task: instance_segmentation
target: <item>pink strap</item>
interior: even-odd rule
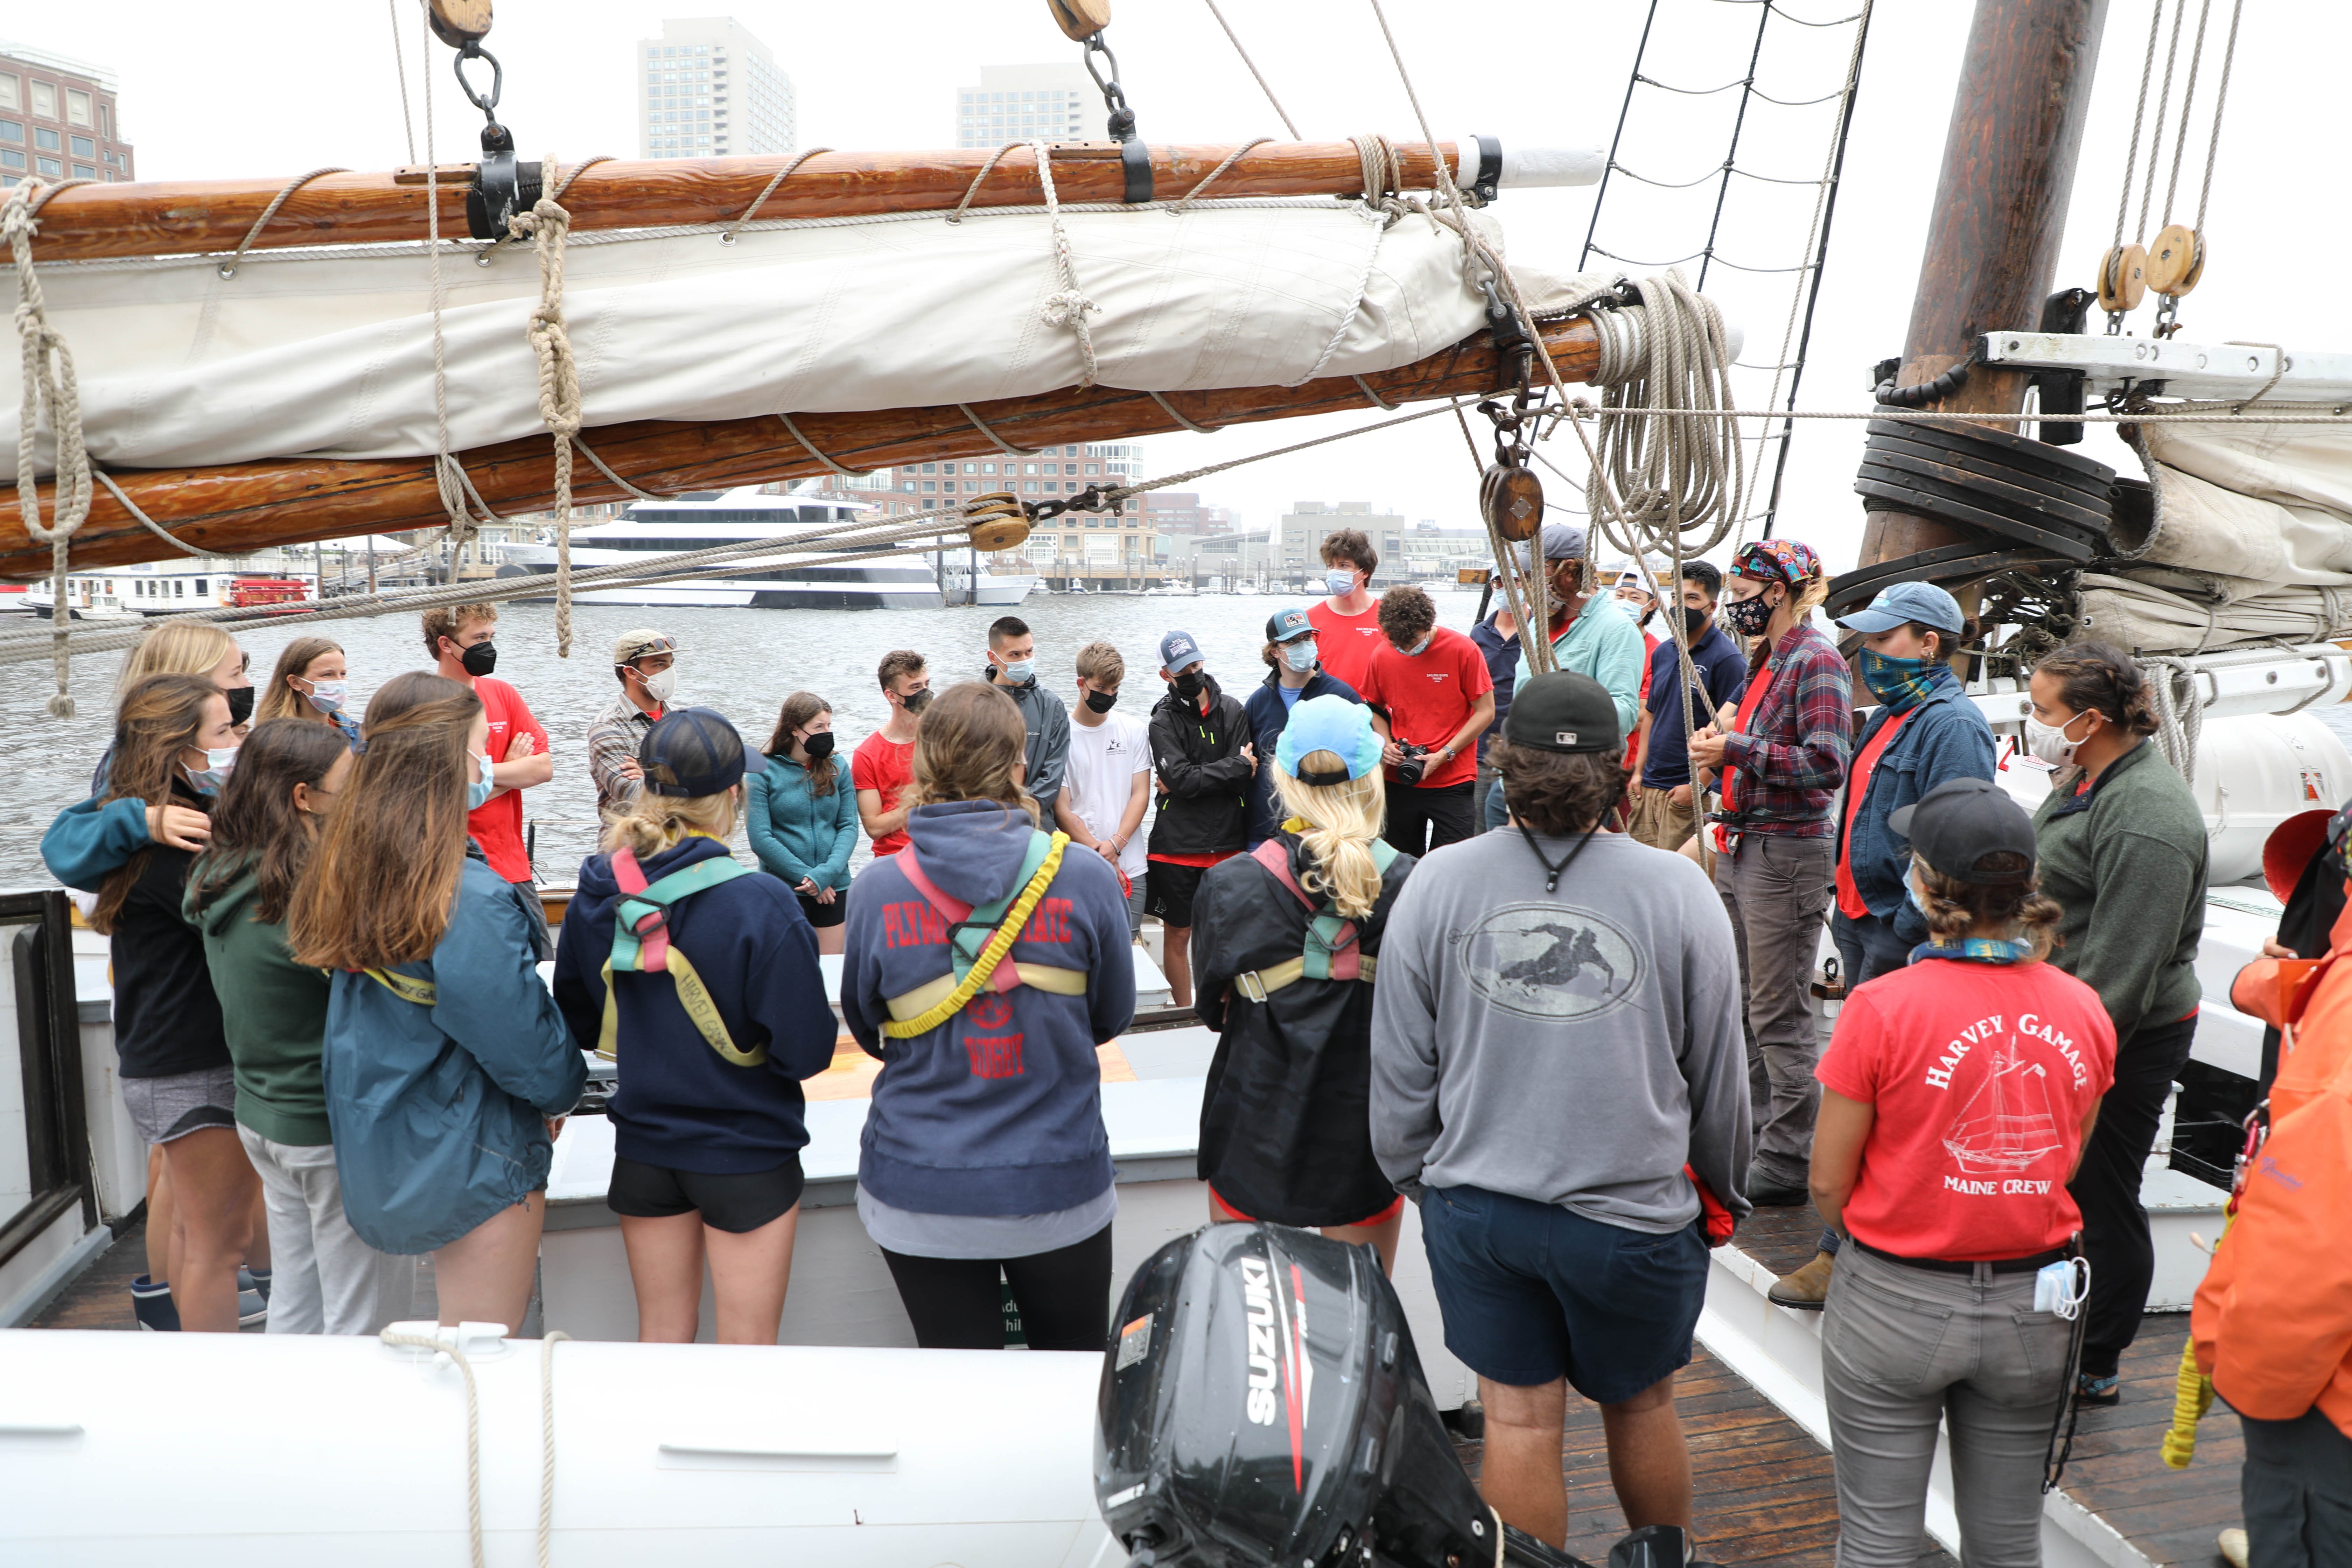
[[[635,931],[640,942],[640,969],[649,972],[666,972],[669,941],[665,921],[656,917],[651,931]],[[643,892],[650,886],[632,849],[624,847],[613,852],[610,864],[619,889],[625,895]]]
[[[911,846],[896,856],[897,863],[915,889],[950,926],[969,920],[973,906],[942,890],[926,875]],[[1016,963],[1000,962],[989,977],[986,987],[1001,995],[1021,985]]]
[[[1311,919],[1323,913],[1319,905],[1303,889],[1292,871],[1286,849],[1279,838],[1267,839],[1252,851],[1250,856],[1273,875],[1309,910]],[[1353,938],[1355,931],[1354,922],[1346,922],[1339,929],[1339,945],[1331,956],[1331,978],[1336,981],[1355,981],[1360,974],[1360,954]]]

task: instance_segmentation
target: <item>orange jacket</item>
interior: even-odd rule
[[[2275,1026],[2292,1024],[2270,1097],[2271,1131],[2234,1204],[2234,1218],[2194,1300],[2190,1331],[2199,1363],[2221,1396],[2243,1415],[2268,1420],[2297,1419],[2316,1405],[2339,1429],[2352,1436],[2352,929],[2351,909],[2332,930],[2333,947],[2323,961],[2263,959],[2242,970],[2232,987],[2232,1005]]]

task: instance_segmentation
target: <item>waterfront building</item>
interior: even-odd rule
[[[1034,138],[1054,141],[1100,139],[1104,136],[1102,95],[1084,68],[1071,63],[982,66],[980,83],[957,89],[956,147],[994,149],[1007,142]]]
[[[908,463],[848,482],[849,489],[880,492],[884,511],[895,517],[950,505],[950,498],[972,498],[993,491],[1010,491],[1026,502],[1055,495],[1072,496],[1095,484],[1130,484],[1142,475],[1142,447],[1136,441],[1057,446],[1015,458]],[[1069,512],[1035,531],[1022,550],[1028,571],[1055,579],[1119,580],[1145,577],[1155,572],[1160,555],[1152,495],[1130,499],[1121,512]],[[1173,509],[1188,515],[1197,505]],[[1195,503],[1198,497],[1170,497]]]
[[[796,148],[796,111],[793,84],[761,41],[730,16],[664,19],[660,39],[640,39],[635,46],[639,156],[650,159],[792,153]]]
[[[1364,531],[1381,559],[1376,581],[1408,580],[1411,574],[1402,569],[1401,560],[1407,525],[1401,515],[1373,511],[1370,502],[1344,501],[1330,506],[1319,500],[1300,500],[1280,518],[1267,546],[1264,564],[1275,574],[1286,578],[1320,574],[1320,542],[1329,532],[1345,528]]]
[[[112,182],[134,179],[132,151],[121,126],[116,78],[110,69],[45,50],[0,39],[0,188],[13,187],[29,174],[55,183],[70,178]]]

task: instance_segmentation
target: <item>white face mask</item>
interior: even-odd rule
[[[677,686],[677,669],[673,666],[654,674],[646,675],[640,672],[640,679],[646,693],[658,702],[667,705],[674,695]]]
[[[321,679],[313,681],[310,700],[314,706],[321,711],[331,712],[341,710],[346,700],[348,689],[346,681],[340,679]]]
[[[2056,768],[2073,764],[2080,746],[2089,739],[2091,732],[2088,729],[2080,740],[2070,739],[2066,731],[2091,710],[2084,710],[2060,726],[2050,726],[2030,716],[2024,720],[2023,732],[2026,748],[2031,755]]]
[[[1315,667],[1318,654],[1317,643],[1311,638],[1301,637],[1281,645],[1282,656],[1291,671],[1301,673],[1310,672]]]

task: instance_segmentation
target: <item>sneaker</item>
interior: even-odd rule
[[[2218,1537],[2217,1545],[2221,1555],[2233,1568],[2249,1568],[2249,1546],[2247,1531],[2242,1529],[2232,1528],[2221,1531]]]
[[[2117,1406],[2120,1402],[2119,1375],[2095,1377],[2087,1373],[2079,1373],[2074,1402],[2081,1406]]]
[[[266,1323],[268,1316],[268,1305],[266,1294],[259,1289],[242,1288],[244,1276],[241,1269],[238,1300],[238,1321],[241,1329]]]
[[[1810,1201],[1810,1193],[1805,1184],[1790,1184],[1774,1180],[1754,1166],[1747,1173],[1746,1191],[1749,1202],[1756,1206],[1801,1206]]]
[[[265,1306],[269,1301],[274,1276],[272,1270],[268,1268],[256,1270],[241,1265],[238,1276],[238,1287],[241,1293],[249,1291],[257,1292]]]
[[[1768,1299],[1776,1305],[1801,1310],[1822,1310],[1830,1286],[1835,1260],[1834,1255],[1822,1250],[1802,1268],[1779,1279],[1768,1291]]]
[[[129,1288],[138,1329],[144,1331],[180,1331],[181,1324],[177,1310],[168,1284],[157,1285],[145,1274],[131,1281]]]

